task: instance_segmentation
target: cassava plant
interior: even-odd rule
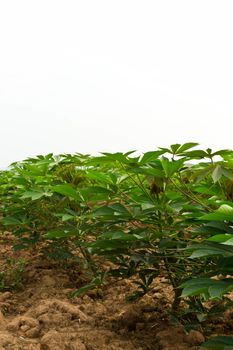
[[[133,278],[139,289],[129,298],[134,299],[142,296],[153,288],[153,282],[156,276],[165,276],[173,287],[174,297],[172,313],[178,315],[181,296],[185,297],[199,313],[203,298],[197,293],[190,293],[186,291],[202,277],[206,288],[215,275],[220,263],[219,255],[215,254],[210,256],[198,255],[197,259],[189,259],[191,249],[195,255],[206,245],[212,249],[216,245],[222,249],[226,236],[220,238],[215,235],[232,235],[231,219],[221,216],[221,220],[214,220],[224,211],[230,212],[232,208],[232,184],[233,180],[232,163],[232,151],[224,150],[214,152],[210,149],[205,150],[195,149],[198,143],[172,144],[170,148],[162,148],[137,156],[133,152],[121,153],[104,153],[97,157],[79,154],[54,156],[50,154],[13,164],[9,170],[1,172],[1,205],[2,229],[11,230],[18,239],[16,248],[37,247],[39,242],[43,241],[44,251],[52,257],[68,259],[73,255],[76,247],[77,254],[81,254],[92,276],[90,283],[73,294],[77,296],[87,290],[101,286],[109,275],[119,278]],[[111,268],[102,268],[99,258],[112,263]],[[231,260],[227,259],[228,271],[233,266]],[[232,288],[227,281],[227,291]]]

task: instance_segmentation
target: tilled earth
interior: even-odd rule
[[[10,258],[23,258],[26,262],[23,275],[23,286],[13,291],[5,291],[0,293],[0,350],[120,350],[170,350],[174,349],[181,350],[197,350],[205,339],[203,332],[192,330],[188,333],[180,326],[169,324],[167,311],[171,303],[173,295],[171,289],[164,278],[158,278],[155,282],[153,290],[139,301],[130,304],[126,302],[125,296],[130,294],[135,288],[133,283],[128,281],[112,282],[100,293],[90,292],[83,296],[71,299],[70,295],[76,288],[78,284],[83,285],[85,279],[82,275],[82,271],[72,270],[44,257],[41,253],[25,251],[13,252],[11,239],[2,238],[0,244],[1,253],[0,258],[2,266]]]

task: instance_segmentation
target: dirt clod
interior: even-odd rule
[[[35,319],[30,317],[24,316],[21,316],[14,318],[13,321],[8,324],[6,328],[9,331],[14,333],[18,333],[25,336],[29,338],[35,338],[39,336],[40,330],[40,326],[38,320]]]
[[[72,299],[70,299],[70,294],[88,281],[81,280],[74,283],[74,275],[79,276],[80,265],[73,267],[74,271],[70,271],[36,251],[22,251],[14,252],[11,247],[12,241],[7,242],[1,241],[0,248],[7,252],[7,256],[16,259],[24,259],[29,261],[25,270],[23,279],[24,283],[20,289],[11,291],[3,291],[0,295],[0,350],[135,350],[198,350],[200,345],[204,340],[204,334],[193,330],[187,336],[181,326],[172,326],[169,322],[167,311],[172,302],[173,295],[172,288],[164,278],[159,277],[154,280],[154,289],[138,301],[128,304],[125,297],[135,292],[136,288],[135,283],[125,280],[111,283],[99,294],[93,293]],[[232,313],[227,312],[225,316],[226,324],[229,330],[232,323]],[[4,263],[5,256],[0,254],[0,262]]]
[[[193,346],[197,345],[201,345],[205,340],[205,339],[204,335],[200,332],[196,330],[191,330],[188,335],[185,336],[185,340],[189,345]]]
[[[65,344],[63,340],[63,338],[58,332],[54,330],[51,330],[45,334],[41,339],[41,345],[42,350],[55,350],[59,349],[61,350],[65,350]]]
[[[2,312],[0,310],[0,330],[1,330],[5,329],[5,325],[6,321],[5,320]]]
[[[158,343],[158,348],[164,350],[168,350],[169,348],[172,344],[177,344],[176,349],[180,344],[184,343],[184,334],[185,336],[184,329],[181,327],[171,327],[168,329],[166,329],[157,333],[156,338],[156,339]]]

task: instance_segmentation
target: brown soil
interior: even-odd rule
[[[122,350],[169,350],[173,349],[182,350],[192,349],[197,350],[205,338],[201,332],[192,329],[187,335],[182,327],[169,324],[167,311],[171,303],[173,295],[170,287],[163,278],[157,278],[152,292],[145,296],[139,301],[130,304],[126,302],[125,296],[131,294],[134,288],[133,282],[123,281],[111,283],[100,293],[91,292],[81,297],[70,299],[70,293],[83,284],[85,277],[81,268],[64,268],[58,263],[46,258],[39,252],[20,251],[16,253],[12,251],[12,240],[10,236],[0,240],[0,260],[3,267],[7,258],[16,259],[24,258],[26,262],[23,275],[23,286],[13,291],[5,291],[0,293],[0,350]]]

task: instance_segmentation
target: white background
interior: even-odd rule
[[[49,153],[78,152],[95,154],[102,151],[126,151],[136,149],[143,152],[175,143],[199,142],[202,147],[223,148],[232,148],[233,100],[233,38],[232,1],[198,0],[162,0],[156,1],[138,0],[62,0],[6,0],[1,0],[0,8],[0,167],[32,155]]]

